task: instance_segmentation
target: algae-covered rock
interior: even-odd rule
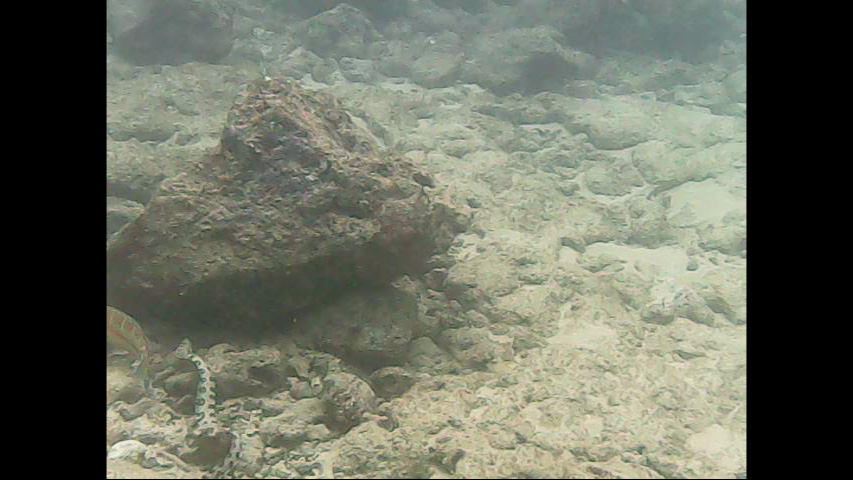
[[[361,133],[333,97],[304,90],[294,83],[277,80],[259,80],[247,86],[229,113],[218,150],[187,172],[163,181],[157,194],[134,222],[126,226],[108,247],[108,299],[137,315],[151,314],[172,322],[194,319],[210,322],[251,321],[258,319],[283,319],[289,313],[355,287],[384,286],[403,274],[426,272],[431,255],[443,252],[468,221],[447,203],[431,196],[426,186],[433,182],[407,159],[381,150]]]

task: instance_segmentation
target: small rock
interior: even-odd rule
[[[598,96],[598,86],[594,81],[586,80],[570,81],[566,87],[566,93],[570,96],[577,98],[594,98]]]
[[[363,364],[374,365],[401,364],[407,351],[419,313],[416,299],[411,293],[391,287],[379,289],[363,290],[340,298],[329,304],[307,315],[306,320],[310,325],[307,333],[312,338],[319,349]]]
[[[677,292],[673,300],[673,305],[676,315],[682,317],[686,318],[698,323],[710,326],[714,326],[716,322],[716,314],[707,304],[700,294],[694,290],[689,288],[683,288]]]
[[[654,302],[641,309],[640,314],[640,318],[647,323],[662,325],[666,325],[672,323],[675,319],[675,313],[671,304],[667,305],[660,302]]]
[[[409,365],[418,370],[434,374],[451,373],[459,369],[458,363],[446,352],[439,347],[428,337],[421,337],[411,342],[407,356]]]
[[[117,366],[107,366],[107,403],[110,404],[117,401],[123,401],[129,404],[134,403],[144,396],[144,388],[141,381],[133,375],[129,369]]]
[[[743,103],[747,103],[746,96],[746,66],[737,70],[730,75],[723,81],[723,85],[730,97],[734,102]]]
[[[293,448],[308,439],[309,432],[317,436],[317,431],[311,431],[310,426],[320,424],[324,414],[324,402],[316,398],[310,398],[283,405],[284,411],[278,415],[263,419],[258,428],[265,445],[272,447],[280,447]]]
[[[426,284],[430,289],[438,291],[443,291],[444,285],[446,279],[448,274],[447,269],[443,268],[437,268],[432,270],[425,275],[425,280]]]
[[[263,346],[242,351],[234,351],[233,347],[227,344],[218,344],[207,350],[205,358],[217,381],[219,400],[249,396],[262,396],[273,392],[284,386],[285,378],[282,372],[283,368],[281,354],[276,348],[269,346]]]
[[[386,367],[373,372],[370,377],[371,382],[375,387],[378,394],[387,399],[394,398],[402,395],[411,388],[415,381],[414,377],[411,373],[404,369],[399,367]]]
[[[366,83],[370,82],[376,77],[376,73],[373,64],[372,60],[365,60],[347,57],[343,57],[338,62],[341,73],[346,79],[352,82],[359,82]]]
[[[134,463],[138,463],[144,455],[147,449],[146,445],[136,440],[125,440],[116,443],[111,447],[107,455],[107,459],[122,459]]]
[[[483,368],[488,364],[500,360],[511,360],[514,355],[511,338],[493,335],[485,328],[467,328],[449,329],[442,332],[442,339],[447,342],[454,357],[463,364],[475,368]]]
[[[298,399],[312,398],[316,396],[313,386],[307,381],[292,376],[289,380],[290,387],[288,391],[293,398]]]
[[[583,268],[594,273],[603,272],[607,272],[611,273],[623,270],[625,261],[613,255],[607,254],[601,254],[599,255],[585,255],[578,257],[578,264]]]
[[[346,424],[359,424],[365,414],[375,414],[378,406],[376,396],[369,384],[354,374],[342,372],[328,374],[323,381],[323,398],[327,404],[329,413]]]
[[[122,198],[107,196],[107,239],[111,236],[126,224],[132,221],[141,214],[144,206],[137,202]]]
[[[584,253],[586,250],[586,243],[584,239],[580,235],[573,233],[566,235],[559,238],[561,246],[568,247],[580,253]]]
[[[706,225],[697,229],[700,241],[699,243],[700,247],[706,250],[716,250],[725,254],[730,255],[745,256],[746,248],[746,227],[744,223],[740,225]]]
[[[412,77],[413,81],[427,88],[439,88],[448,87],[454,84],[458,78],[460,70],[461,56],[442,52],[429,52],[417,59],[412,66]]]

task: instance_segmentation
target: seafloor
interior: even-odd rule
[[[299,46],[297,19],[252,14],[265,5],[258,0],[235,14],[235,48],[220,64],[133,66],[108,49],[108,183],[140,186],[180,172],[183,164],[217,145],[225,117],[240,86],[258,74],[287,74],[309,88],[331,92],[379,143],[410,158],[473,214],[470,230],[457,238],[450,252],[455,262],[445,281],[478,289],[489,309],[473,308],[455,322],[437,327],[437,337],[413,338],[402,364],[385,373],[393,386],[375,387],[395,425],[367,419],[347,429],[328,424],[328,405],[315,394],[313,365],[340,363],[332,347],[323,353],[283,337],[253,346],[201,348],[199,353],[219,371],[231,371],[222,413],[243,433],[245,453],[235,475],[264,478],[733,478],[746,472],[746,194],[745,47],[729,44],[718,57],[695,63],[633,53],[597,54],[598,73],[567,88],[502,95],[464,78],[444,85],[409,70],[392,77],[386,64],[327,46],[307,52]],[[136,379],[114,359],[107,366],[107,444],[137,440],[135,453],[115,453],[107,463],[108,478],[194,478],[201,467],[178,458],[192,411],[163,391],[192,393],[180,385],[194,382],[190,368],[176,368],[170,379],[162,367],[158,400],[140,400]],[[384,38],[444,47],[435,62],[472,54],[464,34],[446,34],[467,17],[450,15],[423,28],[380,29]],[[289,378],[284,387],[270,392],[241,386],[239,375],[266,357]],[[145,199],[116,192],[108,200],[108,234],[143,209]],[[150,331],[152,343],[176,344]],[[508,29],[497,20],[483,28]]]

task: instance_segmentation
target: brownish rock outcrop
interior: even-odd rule
[[[259,319],[289,318],[287,314],[353,288],[383,285],[404,274],[423,273],[431,256],[446,250],[455,235],[465,228],[468,218],[428,193],[433,180],[418,170],[406,158],[380,150],[357,130],[347,113],[329,96],[304,90],[289,81],[260,80],[246,86],[228,115],[219,150],[190,171],[163,181],[160,190],[137,219],[119,232],[108,248],[108,300],[137,315],[153,315],[168,321],[249,322]]]

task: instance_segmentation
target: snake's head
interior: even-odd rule
[[[179,344],[174,351],[175,356],[181,359],[188,359],[192,353],[192,346],[189,339],[183,339]]]

